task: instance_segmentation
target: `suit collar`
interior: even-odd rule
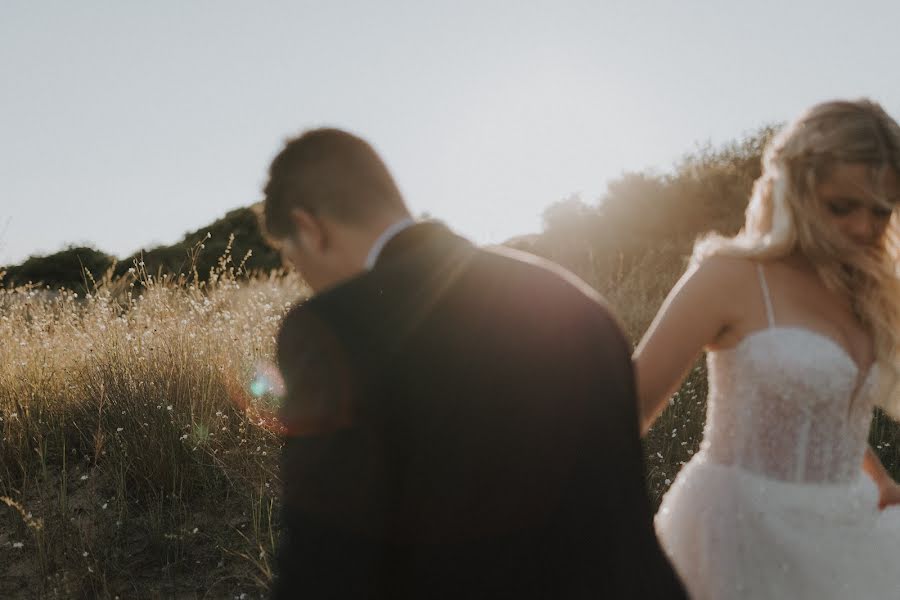
[[[452,246],[463,244],[470,245],[468,241],[454,234],[442,223],[435,221],[422,221],[409,226],[398,233],[386,243],[375,263],[376,268],[388,262],[407,255],[412,254],[424,249],[443,245]]]
[[[415,225],[415,221],[411,217],[407,217],[392,224],[383,231],[373,244],[366,258],[365,265],[366,270],[371,270],[377,262],[380,255],[383,249],[388,242],[405,229]]]

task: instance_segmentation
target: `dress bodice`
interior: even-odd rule
[[[707,359],[710,384],[703,449],[716,462],[737,466],[774,479],[798,482],[846,482],[858,477],[866,445],[873,407],[877,365],[861,378],[857,366],[844,349],[831,339],[805,328],[772,326],[749,335],[733,348],[708,353]]]
[[[769,325],[745,336],[735,347],[707,354],[709,389],[706,426],[701,451],[683,467],[665,496],[654,521],[662,546],[695,600],[780,600],[786,598],[846,599],[851,598],[894,600],[900,597],[900,578],[894,564],[900,551],[900,508],[878,509],[879,492],[874,482],[861,470],[879,379],[877,364],[863,373],[844,347],[831,338],[810,329],[776,323],[762,265],[757,264]]]

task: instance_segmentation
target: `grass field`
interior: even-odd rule
[[[211,281],[197,284],[195,278],[158,281],[138,265],[123,278],[91,284],[92,294],[52,293],[28,287],[0,291],[0,499],[0,598],[257,598],[266,596],[278,534],[278,433],[271,418],[274,398],[267,380],[274,348],[273,335],[286,308],[305,293],[302,283],[290,276],[241,278],[241,268],[224,258]],[[657,502],[681,467],[699,447],[704,412],[705,372],[698,364],[647,439],[648,486]],[[682,268],[681,258],[648,255],[647,264],[616,280],[592,281],[591,273],[581,274],[607,296],[632,338],[637,339]],[[895,468],[895,427],[879,418],[872,437],[889,466]]]
[[[260,597],[267,588],[277,533],[277,460],[280,442],[269,418],[272,407],[264,385],[265,361],[272,357],[276,327],[286,308],[304,292],[298,280],[290,277],[239,279],[240,269],[225,260],[210,283],[156,280],[138,266],[124,278],[100,283],[92,294],[51,293],[27,287],[0,291],[0,468],[0,523],[0,597],[93,598],[209,598]],[[144,293],[134,294],[135,282]]]

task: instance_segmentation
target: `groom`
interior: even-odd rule
[[[315,291],[314,296],[288,313],[278,337],[278,361],[287,387],[282,419],[287,431],[282,459],[283,520],[274,598],[684,598],[684,591],[656,543],[645,487],[629,346],[603,302],[577,278],[538,258],[507,250],[481,250],[436,222],[414,222],[388,169],[367,142],[344,131],[319,128],[290,141],[271,164],[261,219],[268,237]]]

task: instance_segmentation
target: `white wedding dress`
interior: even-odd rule
[[[733,348],[707,354],[710,389],[702,450],[681,470],[654,519],[660,542],[695,600],[766,599],[900,599],[900,509],[877,510],[877,487],[861,469],[872,414],[878,367],[863,374],[843,347],[826,336],[800,327],[777,326],[762,268],[759,273],[770,326],[747,336]]]

